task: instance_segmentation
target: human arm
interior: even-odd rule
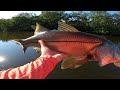
[[[45,46],[44,42],[40,40],[39,42],[41,46],[41,56],[39,57],[34,61],[19,67],[15,68],[11,68],[7,70],[0,71],[0,79],[45,79],[50,72],[54,69],[58,62],[62,60],[65,57],[67,57],[67,55],[62,54],[53,50],[52,50]]]

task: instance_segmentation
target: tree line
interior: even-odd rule
[[[0,19],[0,31],[33,31],[33,28],[32,30],[31,25],[36,25],[36,21],[37,22],[43,26],[51,30],[53,29],[57,29],[58,25],[58,21],[62,21],[68,24],[73,26],[79,30],[80,31],[92,33],[103,34],[108,34],[119,35],[120,31],[120,11],[115,12],[117,13],[111,14],[106,11],[91,11],[88,13],[81,11],[72,11],[71,13],[67,13],[64,11],[41,11],[43,12],[39,15],[36,15],[32,13],[21,13],[15,16],[10,19]]]

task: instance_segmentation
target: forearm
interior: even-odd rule
[[[42,58],[44,57],[40,57],[38,58],[34,61],[25,65],[15,68],[11,68],[7,70],[0,71],[0,79],[42,79],[46,78],[49,73],[54,69],[56,65],[56,64],[60,61],[55,58],[51,57],[46,57]]]

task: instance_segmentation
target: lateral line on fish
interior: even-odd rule
[[[76,42],[87,43],[102,43],[100,42],[89,42],[77,41],[46,41],[49,42]]]
[[[102,43],[100,42],[88,42],[76,41],[46,41],[49,42],[76,42],[87,43]],[[33,42],[31,43],[35,43],[37,42]]]
[[[49,42],[75,42],[86,43],[102,43],[100,42],[89,42],[77,41],[46,41]],[[37,42],[33,42],[31,43],[35,43]]]

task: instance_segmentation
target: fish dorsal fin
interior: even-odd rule
[[[34,35],[35,34],[36,34],[42,31],[46,31],[50,30],[46,28],[37,23],[36,22],[36,27]]]
[[[58,31],[64,31],[75,32],[79,32],[77,29],[72,26],[69,25],[63,22],[58,22]]]

